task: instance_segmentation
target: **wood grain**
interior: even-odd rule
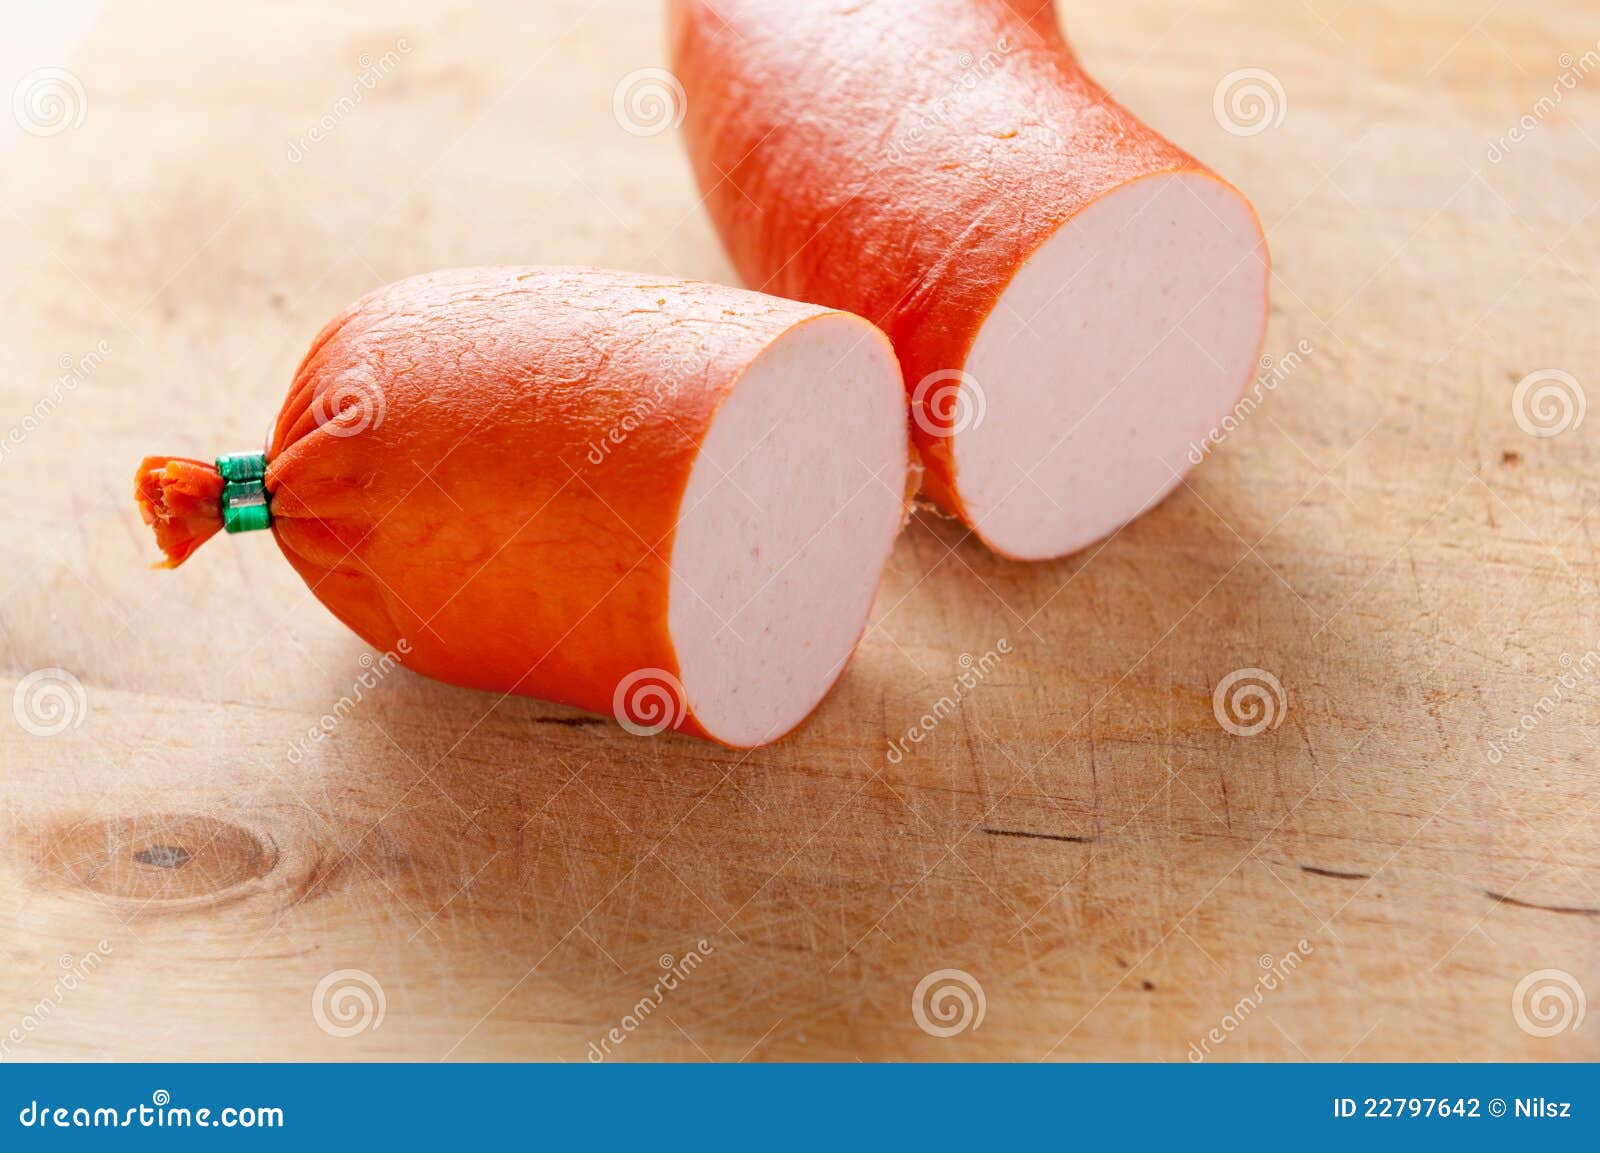
[[[1544,969],[1600,995],[1600,831],[1596,819],[1596,514],[1600,463],[1595,417],[1554,437],[1525,434],[1512,409],[1517,382],[1544,369],[1600,386],[1600,70],[1534,112],[1597,36],[1579,0],[1067,4],[1067,23],[1087,63],[1129,105],[1246,190],[1262,213],[1276,261],[1269,354],[1311,350],[1172,499],[1101,546],[1058,564],[1006,564],[948,522],[918,517],[897,549],[864,648],[815,720],[779,746],[744,756],[681,738],[646,740],[570,710],[454,689],[395,671],[352,698],[374,659],[309,596],[265,534],[216,541],[179,573],[161,573],[130,498],[132,468],[145,452],[210,453],[259,445],[305,345],[336,308],[377,284],[431,268],[480,263],[587,263],[728,280],[674,134],[633,136],[613,118],[613,91],[629,72],[665,63],[654,4],[557,2],[437,11],[424,4],[106,6],[31,17],[0,55],[7,85],[40,66],[67,67],[83,88],[82,123],[46,137],[0,127],[0,616],[0,1058],[585,1058],[615,1028],[612,1059],[1187,1059],[1213,1028],[1215,1059],[1596,1058],[1600,1029],[1528,1032],[1512,1013],[1518,982]],[[1266,68],[1284,87],[1283,122],[1249,136],[1223,131],[1210,99],[1224,74]],[[962,969],[984,993],[982,1024],[945,1038],[918,1027],[912,990],[937,969]],[[1234,670],[1255,668],[1284,688],[1274,727],[1239,737],[1218,724],[1212,692]],[[1010,649],[904,757],[887,751],[1003,639]],[[382,990],[382,1023],[328,985]],[[1299,964],[1246,1011],[1263,974],[1293,950]],[[1525,114],[1535,125],[1493,160],[1490,146]],[[694,969],[655,1002],[657,981],[693,955]]]

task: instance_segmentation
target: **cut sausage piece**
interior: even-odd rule
[[[897,363],[887,339],[855,317],[833,312],[795,325],[764,349],[723,402],[701,445],[683,496],[673,544],[669,623],[688,705],[701,726],[728,745],[755,746],[793,728],[821,700],[862,633],[878,581],[906,512],[909,441]]]
[[[404,280],[361,299],[323,331],[302,364],[265,455],[272,529],[283,551],[323,604],[365,639],[415,670],[459,685],[539,697],[611,714],[637,734],[676,728],[745,748],[776,739],[803,720],[831,687],[863,632],[874,591],[906,511],[909,446],[901,376],[887,338],[860,317],[722,286],[585,269],[467,269]],[[208,463],[149,457],[140,471],[136,495],[171,564],[181,562],[216,526],[221,478]]]
[[[1203,173],[1162,173],[1128,183],[1094,201],[1054,233],[1023,265],[979,328],[964,369],[985,400],[982,419],[954,429],[949,443],[962,501],[973,528],[998,552],[1021,559],[1042,559],[1077,551],[1154,505],[1181,481],[1193,451],[1235,403],[1260,351],[1264,268],[1256,255],[1260,232],[1247,204],[1227,186]]]
[[[901,359],[927,495],[1004,555],[1037,560],[1072,552],[1114,531],[1171,490],[1252,377],[1265,329],[1269,261],[1258,219],[1242,195],[1116,104],[1083,70],[1057,30],[1053,8],[1036,0],[882,0],[845,9],[772,0],[671,0],[673,67],[687,94],[685,132],[707,207],[734,264],[750,286],[857,312],[883,326]]]
[[[701,725],[729,745],[753,746],[793,727],[820,701],[862,633],[878,579],[903,518],[909,445],[897,364],[886,339],[854,317],[834,312],[789,329],[745,370],[702,442],[682,500],[673,547],[669,621],[688,702]]]

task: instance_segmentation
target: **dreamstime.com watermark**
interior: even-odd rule
[[[1564,670],[1554,678],[1548,690],[1519,717],[1516,723],[1499,735],[1489,739],[1486,759],[1490,765],[1498,765],[1513,746],[1519,744],[1559,707],[1568,700],[1570,695],[1600,667],[1600,653],[1591,647],[1576,659],[1564,652],[1558,660]]]
[[[675,353],[663,353],[658,362],[656,371],[649,374],[649,383],[640,387],[633,402],[620,418],[601,436],[588,444],[585,458],[593,467],[603,464],[612,452],[626,442],[630,435],[641,427],[677,394],[679,384],[699,366],[711,360],[721,344],[709,335],[703,335],[686,349]]]
[[[323,976],[314,988],[311,998],[311,1010],[313,1019],[320,1029],[330,1036],[343,1038],[379,1029],[386,1014],[386,997],[382,985],[371,973],[360,969],[337,969]]]
[[[886,163],[895,163],[917,153],[929,137],[937,134],[937,130],[948,122],[960,105],[967,100],[983,81],[997,70],[1004,59],[1015,49],[1009,37],[1002,35],[991,49],[976,57],[970,52],[963,52],[956,58],[960,73],[945,94],[917,112],[911,125],[897,134],[887,151],[885,158]]]
[[[0,1035],[0,1060],[6,1059],[34,1033],[41,1029],[75,991],[82,987],[99,968],[103,960],[111,955],[113,947],[108,941],[101,939],[93,950],[82,955],[64,954],[60,957],[61,972],[49,989],[4,1035]]]
[[[1522,432],[1537,438],[1550,438],[1580,427],[1586,414],[1586,395],[1579,381],[1572,374],[1556,369],[1542,369],[1524,376],[1514,388],[1511,403],[1513,418]]]
[[[886,751],[886,758],[890,764],[899,765],[912,746],[921,743],[941,722],[958,708],[965,696],[997,668],[1003,657],[1014,650],[1008,638],[1002,636],[993,648],[976,659],[969,653],[962,653],[958,661],[962,670],[952,683],[950,691],[943,695],[900,737],[890,743]]]
[[[1577,1031],[1583,1023],[1587,1005],[1585,992],[1575,975],[1560,969],[1540,969],[1527,974],[1518,983],[1512,993],[1511,1008],[1513,1019],[1522,1031],[1532,1036],[1546,1038],[1568,1031]]]
[[[622,728],[634,736],[655,736],[681,723],[687,712],[686,692],[680,680],[667,670],[652,667],[633,671],[619,681],[613,696],[613,715]]]
[[[664,953],[659,959],[659,965],[665,971],[656,980],[651,990],[639,999],[628,1013],[597,1042],[591,1041],[588,1046],[588,1061],[599,1064],[612,1054],[614,1049],[645,1024],[651,1014],[660,1009],[668,993],[672,992],[715,952],[715,945],[702,938],[694,947],[679,957]]]
[[[921,379],[911,394],[910,411],[913,422],[924,433],[934,439],[950,438],[981,425],[986,413],[986,396],[978,381],[963,370],[946,369],[929,373]]]
[[[648,385],[639,390],[632,403],[622,417],[600,437],[590,442],[584,458],[595,467],[603,464],[613,450],[621,445],[654,414],[659,411],[672,395],[671,386],[665,378],[654,376]]]
[[[1213,111],[1216,122],[1229,134],[1242,137],[1253,136],[1282,124],[1286,115],[1288,102],[1284,86],[1275,74],[1263,68],[1247,67],[1228,73],[1218,83],[1213,94]]]
[[[317,428],[337,437],[349,438],[381,426],[387,413],[386,393],[377,382],[367,379],[340,379],[328,388],[319,391],[311,403],[311,412]]]
[[[1202,1062],[1247,1021],[1250,1015],[1264,1004],[1268,994],[1275,992],[1315,949],[1307,939],[1300,939],[1292,949],[1281,957],[1263,953],[1257,960],[1263,972],[1248,992],[1197,1042],[1190,1042],[1188,1057],[1192,1063]]]
[[[102,338],[89,353],[75,358],[68,354],[63,354],[58,363],[62,371],[52,383],[49,389],[20,420],[7,429],[0,441],[0,463],[11,456],[40,428],[53,416],[69,395],[73,393],[99,369],[111,352],[110,344]]]
[[[986,1015],[986,998],[981,985],[975,977],[962,969],[946,968],[931,972],[919,981],[912,993],[911,1004],[912,1016],[918,1027],[931,1036],[946,1038],[980,1027]]]
[[[1498,165],[1506,158],[1512,147],[1523,142],[1562,104],[1566,93],[1573,91],[1593,73],[1600,70],[1600,40],[1595,45],[1576,58],[1570,53],[1563,53],[1558,59],[1559,72],[1551,85],[1549,94],[1540,96],[1535,102],[1530,112],[1523,114],[1502,136],[1490,142],[1487,151],[1487,158],[1491,164]]]
[[[659,67],[645,67],[630,72],[619,81],[613,92],[613,115],[618,125],[631,135],[642,137],[655,136],[679,126],[687,113],[687,97],[681,82],[670,70]]]
[[[286,1123],[282,1107],[262,1106],[187,1107],[171,1105],[171,1094],[162,1088],[152,1093],[150,1103],[122,1108],[102,1106],[54,1106],[34,1099],[19,1111],[18,1122],[24,1128],[143,1128],[283,1128]]]
[[[300,164],[310,149],[329,137],[363,102],[368,94],[377,88],[379,83],[395,71],[401,62],[401,58],[413,51],[409,41],[403,37],[396,40],[393,47],[375,59],[371,53],[362,53],[357,61],[361,71],[352,83],[348,92],[335,99],[327,111],[301,135],[286,142],[286,155],[291,164]]]
[[[52,737],[81,726],[88,712],[88,697],[83,685],[75,675],[64,668],[51,667],[31,671],[19,681],[13,690],[12,709],[15,720],[27,732],[36,737]]]
[[[1208,453],[1220,444],[1260,407],[1267,395],[1273,392],[1299,369],[1306,358],[1316,350],[1309,340],[1303,339],[1289,352],[1276,358],[1269,354],[1260,357],[1260,370],[1253,384],[1219,423],[1210,430],[1202,441],[1189,443],[1187,457],[1191,465],[1199,465]]]
[[[300,764],[311,745],[325,740],[353,711],[401,662],[400,657],[410,653],[411,647],[408,640],[400,638],[394,648],[375,658],[369,653],[363,653],[358,662],[364,670],[352,684],[350,691],[339,699],[331,710],[320,718],[317,724],[311,727],[304,738],[297,738],[291,744],[285,759],[291,764]]]
[[[1278,727],[1287,711],[1287,696],[1282,684],[1274,674],[1262,668],[1250,667],[1233,671],[1223,678],[1214,689],[1212,700],[1215,719],[1224,730],[1236,736],[1249,737]]]
[[[84,87],[75,73],[60,67],[42,67],[29,72],[18,81],[12,92],[12,111],[14,120],[23,131],[38,137],[49,137],[80,127],[85,121],[88,101]]]

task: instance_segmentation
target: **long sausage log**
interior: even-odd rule
[[[219,459],[146,458],[135,482],[140,509],[173,567],[219,529],[270,527],[287,559],[336,617],[381,650],[402,649],[407,667],[455,684],[535,696],[613,715],[635,733],[675,728],[745,748],[788,732],[820,702],[856,645],[907,503],[909,444],[901,378],[888,340],[859,316],[710,284],[574,268],[490,268],[445,272],[401,281],[362,298],[325,328],[300,366],[265,452]]]
[[[1138,120],[1086,75],[1061,34],[1049,0],[873,0],[869,3],[793,3],[788,0],[671,0],[672,65],[688,97],[684,131],[709,214],[748,286],[859,313],[887,331],[901,360],[928,495],[1003,555],[1034,560],[1071,553],[1117,529],[1172,490],[1254,373],[1266,323],[1268,256],[1258,219],[1240,193]]]

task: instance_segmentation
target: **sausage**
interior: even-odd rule
[[[729,287],[582,268],[478,268],[423,275],[379,289],[349,307],[320,333],[298,370],[264,456],[271,529],[287,559],[332,613],[372,645],[391,652],[402,639],[407,667],[456,685],[534,696],[614,715],[635,733],[678,729],[742,748],[769,742],[795,727],[821,701],[859,640],[881,572],[907,511],[910,448],[901,376],[888,339],[860,317]],[[171,568],[220,527],[222,478],[213,463],[152,456],[140,467],[135,493]]]
[[[748,286],[859,313],[887,331],[902,363],[927,495],[1003,556],[1037,560],[1071,553],[1109,534],[1172,491],[1190,464],[1191,451],[1235,404],[1254,371],[1266,328],[1269,259],[1260,222],[1241,193],[1136,119],[1085,74],[1042,0],[880,0],[859,4],[794,4],[784,0],[670,0],[672,67],[686,94],[685,137],[705,203],[732,262]]]

